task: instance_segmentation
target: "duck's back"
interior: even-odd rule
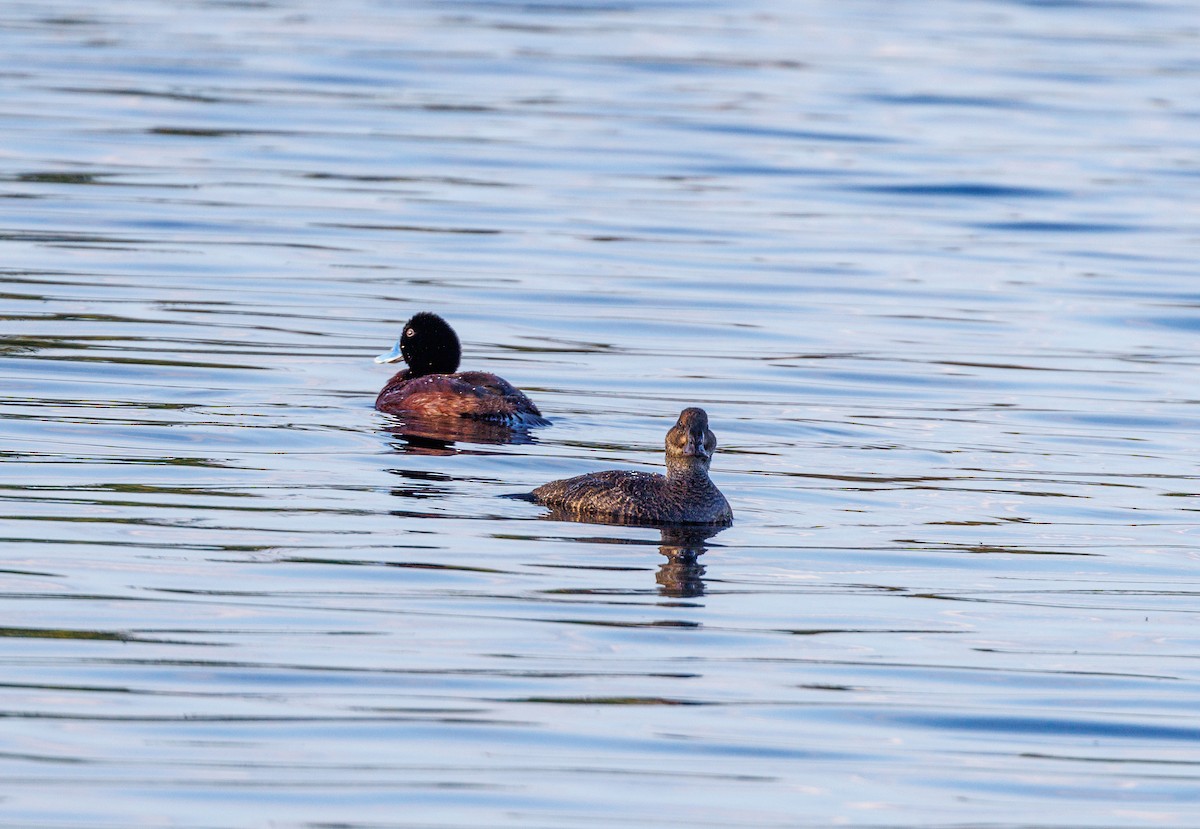
[[[551,482],[532,491],[534,500],[566,516],[574,518],[665,524],[695,523],[710,524],[727,523],[732,520],[732,513],[723,495],[705,478],[703,482],[673,481],[659,474],[616,470],[609,470]]]
[[[547,423],[531,400],[508,382],[494,374],[482,372],[462,372],[451,374],[428,374],[413,378],[404,370],[395,375],[378,395],[375,406],[380,411],[398,414],[412,414],[427,418],[456,417],[513,424],[542,425]]]

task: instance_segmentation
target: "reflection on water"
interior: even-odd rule
[[[528,445],[536,442],[530,428],[501,423],[461,418],[421,418],[407,415],[385,429],[397,440],[391,444],[395,452],[436,455],[452,455],[464,452],[477,452],[471,445]]]
[[[0,69],[5,79],[0,238],[0,676],[0,827],[187,826],[512,827],[829,825],[870,826],[1191,826],[1197,793],[1195,624],[1200,501],[1196,257],[1195,9],[1187,3],[973,2],[931,5],[815,2],[556,4],[183,3],[119,0],[85,9],[52,1],[0,7]],[[696,404],[722,425],[716,481],[739,518],[719,535],[559,521],[509,494],[599,468],[661,469],[663,436],[680,408]],[[465,361],[514,380],[555,423],[534,433],[474,422],[424,423],[375,413],[377,346],[423,308],[463,322]]]
[[[662,596],[677,598],[690,598],[704,595],[705,589],[704,579],[705,568],[699,561],[699,556],[708,549],[703,542],[722,531],[723,527],[703,528],[678,527],[662,529],[662,543],[658,551],[668,560],[660,565],[656,578]]]

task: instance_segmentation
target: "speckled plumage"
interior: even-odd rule
[[[456,372],[462,353],[457,336],[446,322],[436,315],[424,312],[416,315],[406,324],[396,349],[390,354],[381,356],[378,361],[393,361],[402,357],[409,366],[393,376],[377,396],[375,408],[381,411],[401,415],[410,415],[426,419],[459,418],[507,424],[513,426],[535,426],[549,423],[526,395],[502,378],[486,372]]]
[[[708,428],[707,414],[700,408],[688,408],[682,412],[677,423],[668,433],[666,440],[667,475],[652,473],[612,470],[593,473],[548,483],[534,490],[531,495],[533,500],[550,508],[555,515],[573,520],[660,525],[683,524],[730,524],[733,517],[729,503],[708,476],[709,463],[716,446],[716,438]]]

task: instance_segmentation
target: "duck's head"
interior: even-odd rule
[[[429,374],[448,374],[457,371],[461,357],[461,345],[453,329],[437,314],[422,312],[413,316],[405,325],[397,342],[390,351],[375,358],[376,363],[392,363],[402,359],[409,365],[413,377]]]
[[[696,407],[690,407],[682,411],[677,422],[668,432],[666,438],[666,451],[668,459],[675,458],[691,458],[698,459],[706,463],[710,461],[717,446],[717,440],[714,434],[708,427],[708,416],[704,410]]]

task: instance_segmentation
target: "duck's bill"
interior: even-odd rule
[[[682,452],[685,456],[698,457],[711,459],[712,453],[707,445],[705,445],[703,438],[697,440],[695,436],[689,435]]]
[[[389,352],[379,355],[374,358],[375,362],[379,364],[396,362],[402,359],[402,355],[399,341],[397,341]]]

